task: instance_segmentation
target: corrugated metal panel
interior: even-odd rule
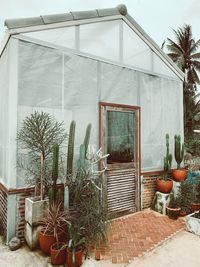
[[[111,169],[108,168],[107,175],[107,207],[109,212],[114,214],[124,212],[135,212],[136,210],[136,194],[135,169],[134,167],[127,164],[123,167],[122,168],[122,164],[118,165],[113,164]]]

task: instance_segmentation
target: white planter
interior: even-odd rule
[[[27,244],[30,248],[32,250],[38,247],[39,243],[39,232],[41,231],[42,227],[43,226],[32,226],[28,224],[30,223],[26,222],[25,227],[25,239],[27,243]]]
[[[38,225],[40,220],[44,217],[45,213],[45,211],[49,205],[49,201],[48,199],[40,200],[40,198],[38,197],[33,197],[29,198],[26,198],[25,203],[25,221],[29,223],[30,225],[31,226]]]
[[[200,219],[193,217],[194,214],[197,213],[196,211],[195,213],[193,213],[189,215],[187,215],[185,219],[186,223],[186,226],[188,231],[193,233],[197,235],[200,235]]]

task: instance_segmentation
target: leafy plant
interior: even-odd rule
[[[47,209],[44,217],[40,222],[40,223],[43,227],[44,231],[45,232],[43,233],[52,234],[56,237],[56,239],[58,243],[58,234],[61,233],[65,234],[66,225],[69,223],[68,218],[69,220],[69,215],[67,211],[66,210],[62,210],[62,206],[61,203],[52,203],[52,205]]]
[[[174,208],[172,209],[179,207],[177,199],[175,198],[174,193],[171,193],[170,195],[170,199],[168,207],[170,208]]]
[[[32,167],[27,167],[26,165],[19,163],[18,166],[25,169],[30,176],[34,177],[35,189],[35,194],[41,196],[41,199],[43,199],[45,192],[45,187],[47,183],[46,178],[49,177],[49,169],[47,166],[47,162],[51,162],[50,158],[52,154],[54,143],[59,145],[65,140],[66,134],[63,126],[63,122],[59,123],[48,113],[35,111],[34,113],[24,119],[21,127],[17,134],[18,143],[21,147],[27,151],[29,158],[29,165]]]
[[[175,159],[177,163],[177,169],[180,169],[181,162],[183,161],[184,155],[184,145],[183,143],[181,147],[181,137],[180,135],[176,135],[174,136],[175,146]]]
[[[187,181],[181,181],[180,185],[178,189],[177,201],[179,206],[180,206],[181,210],[187,212],[187,214],[190,210],[191,203],[193,202],[194,198],[193,189],[193,185],[186,180]]]

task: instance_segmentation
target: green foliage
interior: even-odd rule
[[[194,134],[192,135],[188,136],[190,137],[185,138],[185,148],[188,153],[192,154],[192,156],[198,156],[199,158],[200,154],[200,138],[199,134]]]
[[[73,165],[74,149],[75,134],[76,122],[74,121],[72,121],[70,125],[69,137],[68,141],[68,145],[67,160],[67,178],[72,176],[73,170]]]
[[[59,158],[59,145],[57,144],[56,143],[53,147],[53,159],[52,170],[52,174],[53,188],[52,186],[53,192],[53,201],[55,204],[56,200],[56,194],[57,190],[56,186],[57,184],[58,174]]]
[[[35,111],[34,113],[24,119],[21,127],[17,134],[17,139],[19,146],[23,149],[25,149],[28,154],[28,164],[23,164],[22,160],[18,160],[18,166],[25,170],[26,174],[27,182],[30,182],[30,185],[35,185],[35,193],[37,196],[39,193],[42,199],[48,190],[48,186],[52,182],[48,180],[51,175],[52,153],[54,144],[60,145],[64,140],[66,136],[65,130],[63,126],[63,122],[59,123],[49,114],[44,112],[39,112]]]
[[[176,197],[175,199],[174,193],[170,193],[170,199],[168,207],[171,208],[177,208],[178,207],[178,203]]]
[[[164,158],[164,171],[167,173],[169,173],[170,169],[171,171],[172,158],[172,154],[169,154],[169,134],[166,134],[166,156]]]
[[[181,181],[180,186],[178,190],[177,202],[179,206],[181,209],[182,210],[188,213],[190,210],[191,203],[194,201],[193,186],[193,185],[186,180],[187,181]]]
[[[175,135],[174,139],[175,143],[175,159],[177,163],[177,169],[180,169],[180,165],[183,160],[184,156],[184,145],[183,143],[181,148],[181,136],[179,135]]]
[[[90,138],[92,125],[90,124],[88,124],[86,130],[86,132],[83,144],[84,144],[85,148],[85,158],[86,156],[86,155],[88,148]]]

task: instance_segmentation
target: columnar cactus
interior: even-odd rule
[[[86,156],[86,155],[88,148],[90,137],[91,133],[91,129],[92,125],[90,124],[88,124],[86,130],[85,138],[84,139],[84,143],[83,143],[85,147],[85,158]]]
[[[68,141],[68,145],[67,162],[67,178],[71,176],[72,176],[73,170],[73,165],[74,149],[75,132],[76,125],[75,121],[72,121],[70,125],[69,137]]]
[[[82,144],[80,145],[79,156],[79,168],[82,170],[86,169],[85,168],[86,163],[85,156],[85,149],[86,151],[85,146],[86,145]]]
[[[172,154],[169,154],[169,134],[166,134],[166,149],[167,147],[166,152],[166,156],[164,158],[164,171],[169,172],[171,168],[172,160]]]
[[[174,139],[175,143],[175,159],[177,163],[177,169],[180,169],[180,165],[183,160],[184,156],[184,145],[183,143],[181,147],[181,136],[179,135],[175,135]]]
[[[53,195],[53,202],[56,202],[56,189],[57,191],[56,187],[58,176],[59,160],[59,145],[57,144],[56,143],[53,147],[53,161],[52,172],[53,188],[52,186],[53,192],[52,191]]]

